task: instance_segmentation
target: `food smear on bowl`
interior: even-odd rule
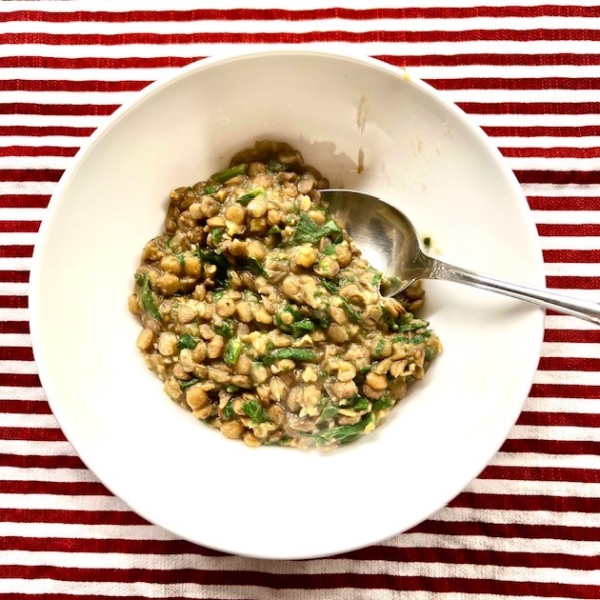
[[[301,154],[285,143],[260,141],[252,148],[236,154],[227,168],[189,187],[172,190],[164,231],[145,246],[128,305],[143,327],[136,342],[149,368],[159,376],[169,397],[230,439],[241,439],[247,446],[272,445],[328,449],[357,440],[383,423],[389,412],[406,393],[409,382],[423,378],[430,363],[442,349],[427,321],[414,316],[423,304],[424,291],[417,283],[393,299],[380,294],[387,278],[368,264],[346,231],[328,213],[319,191],[329,185],[317,170],[305,164]]]

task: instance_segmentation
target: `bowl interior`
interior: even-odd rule
[[[221,437],[168,400],[155,376],[147,370],[134,344],[140,327],[125,306],[144,244],[161,230],[170,189],[198,181],[225,166],[231,154],[261,138],[290,142],[336,186],[352,187],[379,195],[398,205],[432,241],[441,259],[491,274],[537,284],[543,283],[538,241],[522,192],[498,153],[458,109],[441,101],[433,90],[403,72],[376,61],[312,52],[270,52],[201,62],[182,70],[176,77],[150,87],[133,103],[119,111],[79,154],[54,194],[35,254],[31,299],[32,334],[42,382],[61,426],[85,462],[110,489],[144,517],[192,541],[233,553],[272,558],[301,558],[332,554],[373,543],[413,526],[446,503],[480,472],[502,443],[520,411],[536,367],[542,331],[542,311],[518,302],[453,284],[428,282],[425,314],[444,343],[444,353],[437,359],[424,382],[416,383],[387,424],[363,440],[329,455],[275,448],[250,449]]]

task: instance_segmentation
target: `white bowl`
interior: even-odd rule
[[[142,516],[186,539],[228,552],[267,558],[303,558],[334,554],[377,542],[418,524],[458,494],[484,467],[500,447],[523,406],[537,364],[543,329],[543,311],[532,306],[455,284],[428,281],[426,312],[446,348],[422,383],[415,384],[388,422],[373,434],[330,455],[274,447],[250,449],[203,425],[167,398],[158,379],[145,366],[135,344],[140,325],[127,311],[126,304],[143,245],[161,230],[170,189],[195,182],[226,165],[231,154],[259,139],[283,140],[296,147],[337,186],[353,187],[382,196],[401,207],[432,240],[441,257],[454,264],[534,284],[543,284],[541,252],[526,201],[515,178],[486,136],[458,109],[408,73],[375,60],[308,51],[263,52],[198,62],[147,88],[132,103],[118,110],[79,153],[53,195],[35,252],[31,286],[31,322],[35,354],[50,406],[77,452],[104,484]]]

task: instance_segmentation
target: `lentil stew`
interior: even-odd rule
[[[254,147],[236,154],[227,168],[190,187],[173,189],[163,232],[145,245],[128,306],[143,325],[137,341],[148,367],[158,375],[169,397],[230,439],[242,439],[247,446],[274,445],[331,449],[367,434],[384,422],[389,412],[406,393],[409,381],[422,379],[428,366],[442,348],[428,322],[414,315],[423,306],[424,290],[417,283],[393,299],[381,295],[386,276],[372,268],[362,257],[349,235],[330,217],[319,192],[329,185],[317,170],[305,164],[301,155],[287,144],[260,140]]]

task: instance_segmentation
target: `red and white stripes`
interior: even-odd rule
[[[265,3],[225,0],[203,8],[188,0],[173,6],[162,1],[143,7],[134,2],[4,3],[0,6],[0,597],[54,598],[149,597],[244,599],[433,599],[600,598],[600,329],[576,319],[549,313],[538,371],[523,412],[505,444],[483,473],[446,507],[408,533],[344,556],[311,561],[273,562],[228,556],[179,540],[135,515],[97,481],[74,453],[49,410],[33,361],[27,309],[29,267],[38,229],[54,186],[84,140],[118,107],[146,85],[199,58],[243,49],[288,48],[301,44],[377,57],[423,78],[464,109],[495,141],[524,187],[540,235],[548,286],[590,299],[600,298],[600,9],[592,2],[514,2],[508,7],[498,0],[463,3],[459,9],[449,0],[421,0],[401,9],[396,1],[384,0],[367,9],[362,2],[270,1]],[[235,520],[224,519],[224,527],[235,526]]]

